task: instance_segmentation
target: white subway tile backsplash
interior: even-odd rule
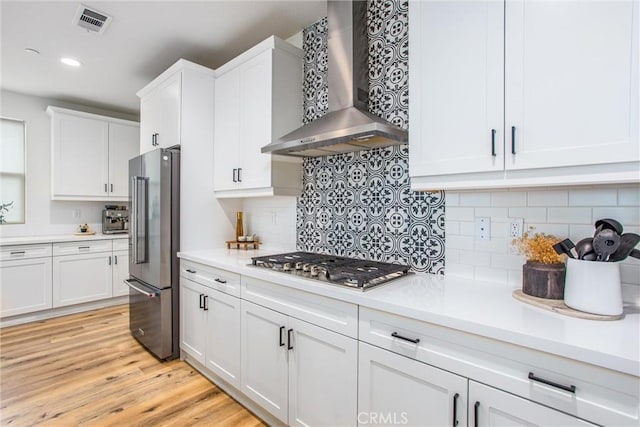
[[[512,239],[506,238],[497,238],[483,241],[477,240],[475,242],[475,251],[478,252],[503,253],[504,254],[508,253],[510,243]]]
[[[460,206],[471,206],[475,207],[484,206],[491,206],[491,193],[475,192],[470,193],[460,193],[459,198]]]
[[[496,207],[510,207],[527,206],[527,193],[523,191],[509,191],[505,192],[491,192],[491,206]]]
[[[475,227],[474,222],[470,222],[466,221],[464,222],[460,222],[460,235],[469,236],[473,236],[475,232]]]
[[[593,221],[604,218],[612,218],[617,220],[624,226],[640,225],[640,207],[636,206],[627,206],[623,207],[603,207],[593,208]]]
[[[447,248],[457,249],[462,250],[467,250],[474,247],[474,240],[472,236],[467,236],[454,235],[450,236],[446,236]]]
[[[483,207],[479,208],[475,208],[474,212],[476,217],[490,217],[492,221],[501,221],[505,222],[508,221],[508,208]]]
[[[594,225],[578,225],[571,224],[569,227],[569,238],[575,243],[584,238],[593,236],[595,229]]]
[[[528,191],[528,206],[532,207],[536,206],[545,207],[559,207],[568,206],[568,190],[545,190],[543,191]]]
[[[474,217],[474,209],[469,207],[452,207],[446,206],[446,220],[463,221],[473,221]]]
[[[459,263],[460,255],[459,255],[461,251],[456,249],[447,249],[447,251],[445,255],[445,260],[447,264],[450,263],[455,264]]]
[[[640,265],[634,265],[627,263],[621,263],[620,268],[621,278],[621,282],[628,284],[640,285]]]
[[[447,257],[445,260],[446,269],[444,274],[447,276],[458,277],[473,279],[474,277],[474,266],[456,263],[450,263]]]
[[[486,267],[475,267],[475,279],[478,280],[492,282],[507,284],[508,280],[508,270]]]
[[[604,188],[600,189],[573,189],[569,191],[569,206],[587,206],[591,207],[596,206],[615,206],[617,203],[617,191],[613,188]]]
[[[523,256],[519,255],[507,254],[491,254],[491,262],[490,266],[494,268],[500,269],[511,270],[516,270],[522,266],[525,261]]]
[[[459,206],[460,193],[450,192],[446,192],[445,195],[445,204],[447,208],[455,206]]]
[[[517,270],[508,270],[508,285],[513,288],[515,289],[523,287],[522,286],[522,279],[523,275],[522,270],[522,266]]]
[[[467,265],[480,266],[485,266],[487,267],[491,265],[491,254],[487,252],[476,252],[472,250],[459,250],[459,263]]]
[[[445,223],[445,234],[447,237],[452,235],[456,235],[460,234],[460,222],[458,221],[450,220],[446,220]]]
[[[536,223],[526,224],[525,228],[530,229],[534,232],[537,232],[549,234],[556,236],[560,238],[565,238],[569,237],[569,225],[565,224],[558,224]]]
[[[510,218],[524,218],[525,223],[535,222],[540,223],[547,221],[547,209],[540,207],[518,207],[514,208],[508,208],[508,214]]]
[[[618,191],[618,206],[633,206],[637,207],[640,206],[640,186],[635,187],[625,188],[620,188]]]
[[[591,208],[581,207],[568,207],[564,208],[547,208],[547,223],[587,224],[592,223]]]

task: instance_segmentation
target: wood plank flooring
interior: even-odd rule
[[[188,426],[195,425],[218,426],[264,426],[261,421],[187,364],[178,360],[161,363],[132,338],[128,329],[128,306],[122,305],[58,318],[0,329],[0,426]]]

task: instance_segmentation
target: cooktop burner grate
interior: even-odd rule
[[[303,252],[288,253],[252,258],[253,266],[284,272],[298,276],[324,281],[329,283],[352,287],[364,290],[400,277],[410,274],[409,267],[404,265],[328,255]]]

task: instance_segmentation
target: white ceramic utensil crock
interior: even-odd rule
[[[564,294],[564,301],[567,306],[580,311],[603,315],[620,315],[623,311],[619,262],[608,262],[588,261],[568,258]]]

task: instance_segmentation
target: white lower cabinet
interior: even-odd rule
[[[113,258],[111,252],[104,253],[91,253],[53,257],[53,307],[60,307],[112,297],[112,266]]]
[[[22,259],[0,261],[0,317],[5,317],[48,309],[52,308],[52,292],[51,283],[52,267],[51,256],[44,258]]]
[[[240,299],[236,297],[217,290],[212,289],[181,276],[181,349],[187,352],[197,361],[236,388],[240,388]]]
[[[243,329],[241,354],[242,364],[242,392],[287,425],[333,426],[356,425],[357,401],[357,341],[353,339],[244,300],[241,304]]]
[[[361,425],[462,426],[467,425],[467,379],[409,358],[360,342],[359,346],[358,421]]]
[[[123,251],[113,251],[113,270],[112,293],[112,297],[128,295],[129,293],[129,287],[123,281],[129,279],[129,269],[128,250]]]
[[[468,402],[469,424],[475,427],[496,426],[557,426],[561,427],[576,426],[595,426],[595,425],[555,410],[491,387],[469,380],[469,397]]]

